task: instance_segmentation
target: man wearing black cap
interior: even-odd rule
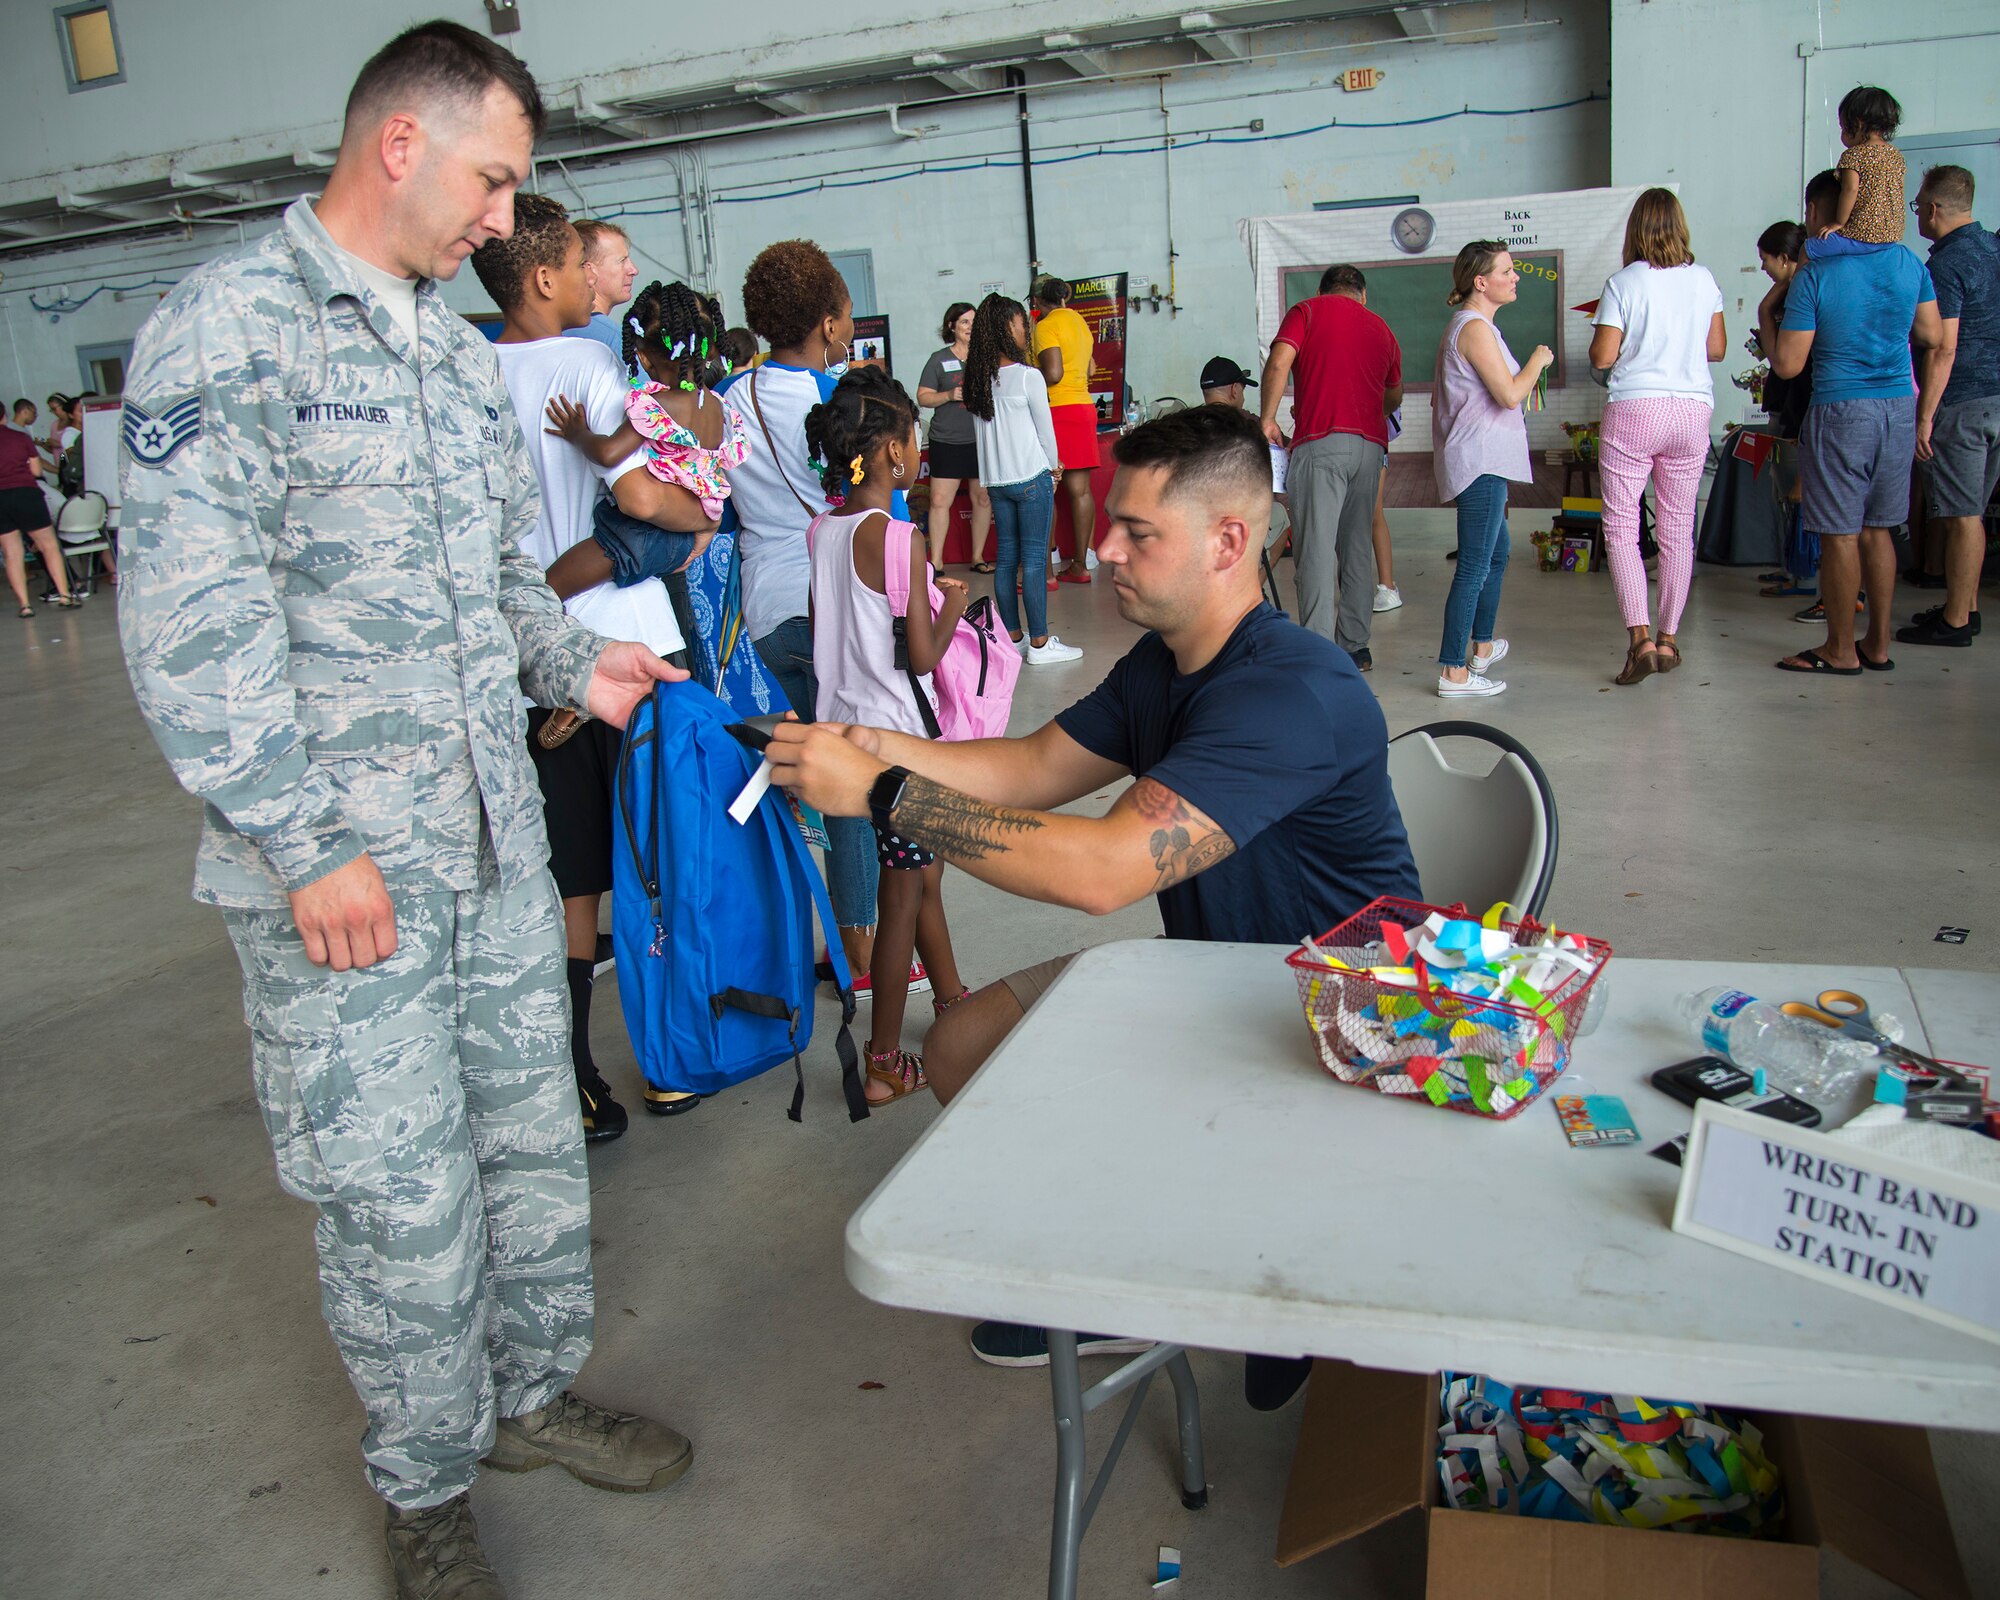
[[[1221,404],[1240,409],[1244,409],[1245,387],[1256,387],[1256,381],[1245,369],[1232,359],[1218,356],[1209,360],[1202,369],[1200,383],[1203,404]]]

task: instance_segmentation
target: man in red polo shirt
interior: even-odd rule
[[[1369,644],[1376,573],[1372,541],[1373,509],[1386,458],[1388,413],[1402,405],[1403,385],[1400,348],[1384,319],[1366,309],[1366,279],[1357,267],[1336,264],[1322,275],[1319,294],[1290,309],[1277,332],[1261,381],[1262,427],[1271,444],[1285,444],[1275,416],[1289,377],[1294,387],[1293,434],[1285,484],[1291,505],[1300,623],[1338,643],[1364,672],[1373,668]]]

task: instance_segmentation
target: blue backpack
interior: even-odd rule
[[[799,1122],[804,1098],[802,1056],[811,1041],[814,1018],[814,906],[825,928],[844,1013],[836,1045],[850,1118],[869,1116],[850,1028],[857,1008],[826,890],[784,793],[768,789],[741,825],[728,810],[761,764],[736,714],[695,682],[661,684],[633,711],[621,749],[614,802],[614,935],[619,991],[627,1028],[647,1082],[660,1090],[708,1095],[791,1060],[799,1079],[788,1115]]]

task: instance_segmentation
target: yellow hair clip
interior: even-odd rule
[[[857,454],[851,461],[851,482],[855,485],[859,485],[865,477],[865,469],[862,456]]]

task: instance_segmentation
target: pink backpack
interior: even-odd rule
[[[1005,736],[1014,690],[1021,671],[1021,658],[998,620],[991,598],[983,596],[969,604],[931,677],[938,698],[935,712],[908,662],[903,623],[911,598],[908,579],[911,541],[924,537],[912,523],[891,519],[884,540],[885,591],[896,620],[897,663],[907,675],[930,736],[952,742]],[[945,603],[943,593],[934,585],[927,585],[932,618],[936,618]]]

